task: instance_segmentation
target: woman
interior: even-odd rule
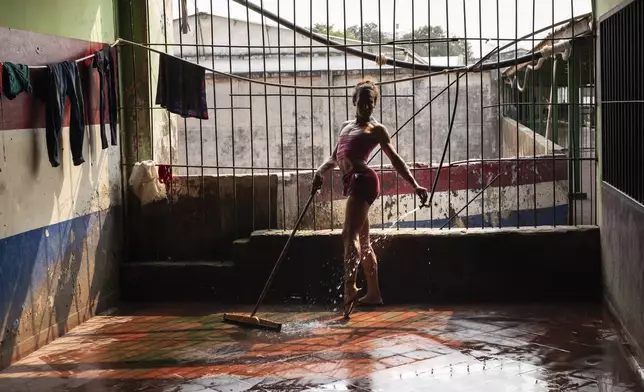
[[[406,164],[396,152],[393,146],[388,132],[385,126],[377,122],[372,116],[373,111],[379,97],[379,90],[372,81],[361,81],[356,86],[353,95],[353,103],[356,108],[356,119],[343,123],[337,144],[332,155],[316,171],[313,182],[313,187],[316,191],[322,186],[324,174],[335,167],[339,167],[343,176],[343,194],[347,196],[345,220],[343,231],[345,272],[344,293],[344,317],[348,319],[356,304],[367,305],[381,305],[382,301],[378,282],[377,261],[370,243],[368,211],[370,207],[379,195],[380,189],[378,176],[367,164],[367,160],[376,146],[380,145],[398,173],[413,186],[423,205],[427,199],[427,190],[417,183]],[[358,267],[361,257],[367,284],[367,294],[358,300],[359,290],[356,285]]]

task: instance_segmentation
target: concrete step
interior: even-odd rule
[[[151,262],[124,263],[120,270],[121,299],[125,301],[149,301],[216,300],[220,302],[247,302],[251,301],[243,287],[239,283],[241,279],[238,269],[233,261],[189,261],[185,262],[171,261]]]
[[[544,228],[527,228],[451,230],[374,230],[370,238],[379,261],[380,280],[383,296],[387,303],[481,302],[566,301],[601,301],[602,295],[599,229],[595,227],[548,227]],[[277,301],[294,296],[316,300],[331,301],[340,299],[343,269],[341,232],[335,231],[302,231],[297,234],[273,284],[267,300]],[[245,244],[247,261],[239,266],[250,291],[257,296],[287,240],[289,232],[276,230],[255,232]]]

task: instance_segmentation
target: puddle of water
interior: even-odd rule
[[[316,320],[301,322],[293,322],[282,325],[282,333],[289,335],[300,334],[311,332],[315,330],[328,328],[329,326],[327,323]]]

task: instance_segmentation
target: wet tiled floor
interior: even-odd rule
[[[118,315],[97,317],[0,373],[0,391],[156,391],[167,392],[310,391],[342,390],[361,391],[508,391],[640,391],[620,358],[617,340],[601,308],[583,306],[457,307],[434,309],[420,306],[380,308],[376,310],[358,310],[349,322],[342,321],[337,313],[318,311],[314,308],[272,310],[262,316],[285,323],[282,333],[244,329],[223,323],[219,309],[204,305],[166,307],[139,307],[139,311],[123,311]]]

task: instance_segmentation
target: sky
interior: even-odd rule
[[[474,38],[470,43],[475,57],[479,57],[482,49],[484,54],[497,47],[499,43],[496,39],[513,39],[550,25],[591,11],[591,0],[280,0],[248,0],[256,4],[262,4],[264,8],[298,25],[307,28],[317,23],[334,25],[335,29],[344,30],[346,17],[346,27],[373,22],[379,24],[383,32],[402,34],[429,23],[433,26],[440,25],[452,36]],[[247,8],[231,0],[188,0],[188,14],[194,13],[196,4],[199,12],[208,12],[227,17],[229,10],[231,18],[247,21]],[[252,22],[261,23],[261,16],[253,11],[248,11],[248,18]],[[174,0],[174,16],[178,16],[180,0]],[[532,42],[521,42],[518,47],[532,49]],[[491,39],[486,42],[477,38]],[[536,36],[544,37],[548,32]],[[501,41],[502,46],[509,41]],[[481,49],[480,42],[484,42]]]

